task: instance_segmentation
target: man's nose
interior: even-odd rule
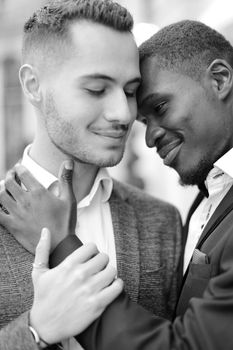
[[[154,125],[148,124],[147,126],[146,133],[146,137],[145,135],[146,141],[147,146],[151,148],[156,146],[157,141],[164,136],[166,132],[165,129],[157,125],[156,126]]]
[[[105,118],[109,121],[118,123],[123,125],[127,125],[131,123],[136,117],[137,110],[136,109],[136,98],[135,101],[135,106],[133,109],[129,104],[129,102],[126,95],[125,95],[124,91],[120,91],[115,94],[108,100],[108,104],[105,113]]]

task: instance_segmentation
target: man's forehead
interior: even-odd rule
[[[122,31],[118,30],[106,25],[89,20],[84,19],[80,19],[73,22],[69,25],[69,33],[72,40],[73,44],[78,45],[84,44],[87,47],[92,46],[101,48],[107,46],[105,45],[117,46],[117,42],[120,41],[126,41],[131,44],[134,43],[134,47],[136,47],[136,44],[134,40],[133,34],[129,31]],[[131,49],[132,44],[128,49]]]
[[[162,71],[154,57],[146,59],[141,63],[140,67],[141,77],[141,83],[140,87],[138,91],[138,104],[140,105],[143,101],[146,98],[152,94],[157,93],[160,77]]]
[[[159,99],[163,96],[172,94],[176,91],[179,86],[185,86],[187,81],[191,81],[189,77],[180,73],[160,67],[156,61],[149,60],[141,65],[141,74],[142,82],[139,89],[138,94],[138,102],[139,106],[149,99],[152,95],[154,100],[155,98]]]
[[[72,34],[72,39],[73,45],[69,53],[69,58],[64,69],[68,69],[73,71],[74,75],[93,78],[95,78],[102,75],[114,78],[119,77],[119,78],[123,77],[127,80],[140,79],[139,60],[138,50],[134,41],[132,34],[128,32],[122,34],[115,30],[108,27],[90,22],[90,24],[85,22],[82,27],[79,22],[75,28],[75,33]],[[79,27],[80,31],[76,31]],[[83,27],[85,30],[81,31]]]
[[[98,56],[103,55],[107,57],[113,54],[122,57],[130,59],[134,58],[136,56],[138,61],[139,59],[138,49],[137,47],[132,33],[127,31],[123,32],[109,27],[105,25],[84,20],[74,22],[70,27],[69,33],[73,49],[73,51],[76,51],[76,55],[84,55],[88,56],[95,55],[94,59],[98,60]]]
[[[159,61],[156,56],[150,56],[152,57],[145,58],[140,64],[140,68],[142,73],[145,75],[149,73],[153,72],[153,74],[157,74],[160,70],[161,68],[159,62]]]
[[[190,79],[187,74],[182,73],[179,69],[176,70],[171,67],[169,67],[165,65],[160,64],[160,62],[154,57],[144,60],[140,65],[140,69],[142,81],[142,90],[149,89],[162,86],[168,86],[177,82],[181,80]]]

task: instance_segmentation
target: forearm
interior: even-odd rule
[[[231,315],[227,318],[225,316],[226,310],[221,310],[222,301],[217,307],[219,312],[217,313],[213,302],[200,299],[194,300],[184,318],[179,317],[172,323],[169,321],[152,315],[138,305],[124,299],[118,298],[107,308],[100,318],[96,321],[85,331],[76,338],[83,347],[87,350],[155,350],[218,350],[222,349],[224,338],[224,350],[232,350],[233,346],[232,333],[229,326]],[[219,320],[223,321],[220,325]]]

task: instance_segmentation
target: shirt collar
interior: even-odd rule
[[[90,204],[96,195],[99,190],[101,193],[101,201],[106,203],[109,199],[111,195],[113,186],[113,181],[108,172],[106,168],[100,168],[98,172],[93,185],[90,192],[86,197],[81,200],[78,206],[79,207],[84,207],[90,205]]]
[[[54,182],[58,180],[57,177],[52,174],[45,169],[37,163],[31,158],[29,154],[31,146],[32,145],[28,145],[25,149],[23,155],[21,164],[26,167],[32,174],[36,179],[38,181],[46,188],[49,188]]]
[[[222,171],[227,174],[232,178],[233,178],[233,148],[232,148],[214,163],[214,166],[221,170]]]
[[[82,206],[86,206],[90,204],[99,189],[100,189],[101,193],[101,198],[102,202],[107,202],[111,196],[113,185],[113,181],[108,172],[106,168],[100,168],[98,172],[93,185],[91,189],[89,194],[84,198],[82,200],[79,204],[83,203]],[[32,145],[28,145],[25,149],[23,155],[21,163],[29,170],[36,179],[38,181],[46,188],[49,188],[52,184],[58,180],[58,178],[52,174],[42,167],[31,158],[29,154],[31,146]]]
[[[205,181],[205,185],[208,191],[212,192],[214,189],[221,188],[228,185],[228,184],[233,182],[233,166],[232,168],[233,160],[233,147],[231,150],[226,153],[214,163],[214,167],[213,168],[209,173]]]

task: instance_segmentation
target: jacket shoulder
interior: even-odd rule
[[[146,211],[150,213],[152,212],[157,214],[160,212],[164,214],[166,213],[170,213],[173,215],[180,217],[179,211],[174,205],[163,200],[155,197],[136,187],[131,185],[114,180],[114,184],[113,188],[114,194],[124,201],[125,201],[132,205],[136,210],[138,209],[142,211]]]

